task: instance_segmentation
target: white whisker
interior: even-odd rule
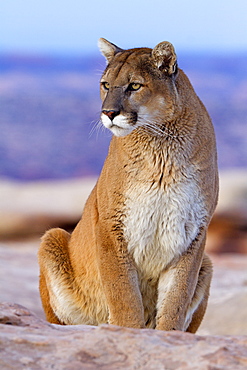
[[[96,132],[96,138],[98,139],[99,136],[102,131],[104,134],[104,136],[111,136],[111,132],[103,125],[101,120],[100,117],[97,121],[95,120],[90,123],[94,125],[93,126],[90,131],[89,136],[90,137],[92,137]]]
[[[93,125],[89,133],[89,137],[91,138],[96,131],[96,134],[98,134],[98,133],[101,128],[100,120],[96,120],[98,121],[92,121],[91,124]]]
[[[171,138],[174,139],[179,139],[185,137],[187,136],[185,135],[176,134],[178,135],[173,134],[170,129],[163,125],[162,128],[160,127],[152,121],[148,119],[143,115],[139,115],[138,118],[139,128],[140,126],[143,130],[147,130],[157,136],[162,137],[166,136]]]

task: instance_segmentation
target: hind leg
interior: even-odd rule
[[[187,320],[191,316],[191,312],[193,312],[191,320],[188,327],[186,331],[188,332],[195,333],[199,327],[204,316],[206,310],[209,294],[210,285],[212,276],[212,264],[210,258],[206,255],[204,255],[201,268],[199,273],[197,287],[187,314]]]
[[[49,293],[46,282],[45,277],[42,271],[40,273],[39,283],[40,295],[42,303],[43,308],[46,316],[46,320],[51,323],[58,324],[62,324],[60,325],[64,324],[60,322],[58,318],[55,314],[51,306],[50,302]]]
[[[72,273],[67,249],[70,236],[70,234],[60,228],[49,230],[42,238],[42,242],[38,253],[40,269],[39,287],[41,300],[47,321],[57,324],[64,324],[59,318],[54,311],[54,307],[56,306],[56,298],[55,298],[51,288],[54,280],[61,280]]]

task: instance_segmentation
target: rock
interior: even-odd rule
[[[247,170],[236,170],[221,172],[220,175],[220,185],[219,200],[217,208],[209,228],[206,249],[209,253],[247,253]]]
[[[227,212],[216,212],[211,222],[209,227],[206,248],[207,252],[212,253],[240,253],[247,254],[247,215],[236,210],[230,210]]]
[[[4,181],[0,181],[0,239],[4,240],[35,235],[40,235],[49,228],[58,226],[69,230],[73,229],[80,218],[86,200],[97,179],[87,179],[76,179],[56,181],[41,181],[24,183]],[[220,173],[220,193],[218,206],[209,228],[206,250],[211,253],[247,253],[247,170],[232,170]]]
[[[223,254],[219,255],[212,255],[210,256],[213,262],[213,275],[208,306],[203,320],[198,332],[199,334],[208,335],[247,335],[247,261],[247,255],[235,254]]]
[[[41,181],[24,183],[20,182],[0,181],[0,239],[17,238],[35,235],[40,235],[49,228],[58,226],[67,228],[74,227],[80,218],[85,203],[96,181],[95,179],[89,179],[78,179],[55,181]]]
[[[37,252],[40,241],[37,239],[26,240],[21,242],[6,242],[3,244],[0,243],[0,302],[7,301],[21,304],[29,308],[37,315],[42,318],[44,318],[44,316],[39,295],[38,284],[39,270],[38,265]]]
[[[247,369],[247,336],[225,337],[201,336],[180,332],[165,332],[148,329],[139,330],[106,325],[96,327],[79,325],[75,326],[61,326],[47,323],[35,316],[25,308],[19,305],[7,304],[0,304],[0,348],[1,354],[0,365],[1,369],[60,369],[72,370],[83,369],[171,369]]]
[[[239,254],[234,255],[228,254],[220,255],[211,255],[213,262],[214,270],[208,307],[203,321],[198,331],[199,335],[247,335],[247,255]],[[1,283],[0,292],[0,302],[6,301],[20,304],[26,306],[40,318],[44,318],[44,314],[41,305],[38,288],[38,277],[39,273],[37,257],[37,252],[40,240],[34,239],[18,242],[7,242],[0,244],[0,279]]]

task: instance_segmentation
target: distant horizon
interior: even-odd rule
[[[10,57],[17,58],[32,58],[36,59],[41,58],[96,58],[102,56],[99,50],[94,51],[86,50],[79,51],[79,50],[74,51],[62,50],[57,51],[53,50],[49,51],[49,50],[36,51],[12,50],[0,50],[0,56]],[[235,55],[238,56],[247,56],[247,48],[245,49],[235,50],[223,49],[218,50],[210,49],[193,49],[189,50],[181,49],[176,51],[177,56],[182,55],[214,56],[217,57],[231,57]],[[132,48],[131,46],[128,48]]]

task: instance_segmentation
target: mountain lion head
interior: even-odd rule
[[[99,41],[99,46],[102,53],[106,58],[108,63],[100,82],[100,90],[102,102],[102,110],[101,119],[104,126],[112,131],[115,136],[123,136],[127,135],[137,128],[141,128],[145,130],[149,130],[154,134],[158,134],[164,130],[164,121],[168,126],[170,122],[175,120],[180,111],[179,96],[176,85],[176,81],[178,72],[176,55],[173,46],[168,42],[161,42],[154,49],[146,48],[139,48],[123,50],[106,40],[102,38]]]

